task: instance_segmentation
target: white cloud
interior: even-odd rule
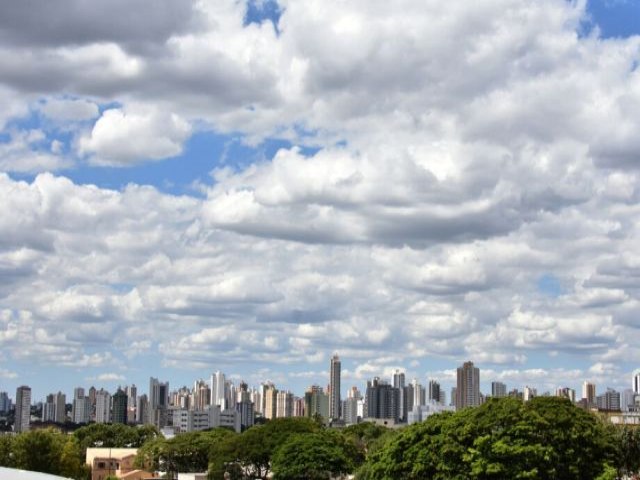
[[[46,101],[40,108],[45,115],[53,120],[65,122],[70,121],[84,121],[93,119],[99,116],[99,109],[97,104],[91,101],[84,99],[53,98]]]
[[[191,130],[189,124],[177,115],[164,113],[156,110],[137,111],[137,110],[110,109],[105,111],[95,124],[90,134],[79,139],[79,153],[90,156],[90,163],[101,165],[126,166],[152,160],[158,160],[179,155],[182,151],[184,141],[189,137]]]

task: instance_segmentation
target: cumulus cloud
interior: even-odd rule
[[[105,111],[95,124],[90,134],[83,137],[79,140],[79,152],[90,156],[90,162],[100,165],[125,166],[152,160],[158,160],[170,157],[176,156],[182,152],[183,143],[190,134],[191,129],[188,123],[175,114],[168,114],[157,111],[125,111],[121,109],[110,109]]]
[[[637,358],[640,262],[637,152],[639,38],[607,40],[577,32],[586,15],[584,2],[503,0],[473,4],[407,0],[386,4],[360,0],[348,4],[314,0],[283,1],[277,32],[270,23],[244,25],[244,2],[116,2],[101,10],[70,0],[36,33],[47,8],[0,6],[0,53],[3,59],[0,93],[0,124],[25,113],[34,104],[49,121],[72,124],[70,148],[36,128],[14,128],[0,144],[0,169],[13,174],[60,170],[86,161],[92,166],[132,166],[178,156],[196,128],[238,133],[249,144],[278,135],[295,145],[278,151],[273,160],[215,170],[202,198],[162,194],[155,187],[132,185],[118,191],[78,183],[49,173],[21,180],[0,173],[0,342],[10,358],[101,368],[117,358],[159,356],[165,366],[209,369],[213,364],[247,372],[252,364],[264,366],[263,374],[281,380],[292,364],[315,372],[333,350],[354,361],[348,376],[356,381],[430,358],[453,363],[472,358],[496,379],[548,388],[589,377],[619,386]],[[536,364],[546,355],[567,356],[582,368],[543,368]],[[543,278],[555,278],[558,291],[540,286]],[[149,29],[131,28],[147,12]],[[453,369],[439,375],[451,382]],[[301,147],[315,146],[313,156]]]

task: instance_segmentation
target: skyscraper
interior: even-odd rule
[[[113,404],[112,421],[115,425],[115,423],[128,424],[128,398],[126,393],[119,387],[116,393],[113,395],[112,400]]]
[[[429,402],[433,402],[438,403],[440,402],[440,395],[441,391],[440,389],[440,385],[437,381],[433,380],[430,380],[428,386],[428,398]]]
[[[492,397],[498,398],[507,396],[507,389],[506,384],[496,381],[492,383]]]
[[[150,377],[149,397],[148,401],[149,405],[147,422],[153,424],[159,428],[166,426],[167,422],[167,415],[169,391],[169,382],[159,382],[157,378]]]
[[[456,409],[459,410],[468,407],[480,405],[480,394],[479,387],[480,383],[479,368],[475,367],[471,361],[465,363],[457,369],[456,400]]]
[[[111,396],[108,391],[101,389],[96,392],[96,410],[95,419],[96,423],[111,423],[111,414],[110,410],[111,404]]]
[[[1,392],[0,393],[0,414],[9,412],[11,408],[11,401],[9,397],[7,392],[3,391]]]
[[[19,386],[16,391],[15,414],[15,423],[14,428],[15,432],[24,432],[29,430],[30,426],[31,402],[31,389],[27,386]]]
[[[393,387],[399,389],[399,393],[400,397],[399,402],[399,418],[401,421],[405,421],[407,416],[408,404],[407,400],[406,395],[405,373],[399,370],[395,370],[393,377]]]
[[[88,423],[90,415],[90,399],[85,396],[84,388],[80,387],[74,389],[74,397],[72,405],[72,421],[77,424],[81,424]]]
[[[66,395],[59,391],[54,398],[54,404],[55,412],[54,421],[58,423],[66,423]]]
[[[217,370],[215,373],[211,375],[211,404],[220,406],[221,410],[223,410],[228,406],[226,406],[225,383],[225,374]]]
[[[582,386],[582,399],[587,401],[587,405],[594,405],[596,401],[596,384],[585,381]]]
[[[640,371],[636,371],[634,374],[632,383],[633,385],[632,387],[635,394],[640,394]]]
[[[330,362],[330,391],[329,414],[330,420],[338,419],[340,418],[341,402],[341,363],[337,354],[334,354]]]

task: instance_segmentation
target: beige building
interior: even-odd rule
[[[144,480],[158,478],[156,474],[139,469],[134,468],[134,462],[137,452],[137,448],[88,448],[86,454],[86,464],[91,467],[91,480],[104,480],[110,475],[115,476],[119,479],[126,480]]]

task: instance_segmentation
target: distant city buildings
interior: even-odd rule
[[[355,385],[347,390],[344,399],[341,390],[341,360],[336,353],[330,358],[328,386],[324,389],[317,385],[310,386],[302,397],[297,397],[290,390],[277,388],[271,381],[264,382],[257,388],[250,388],[246,382],[235,384],[220,370],[211,375],[210,381],[195,380],[191,387],[183,386],[170,391],[169,384],[150,376],[148,393],[139,394],[136,385],[118,387],[113,395],[103,388],[89,387],[87,396],[83,387],[75,387],[68,417],[66,395],[60,391],[46,395],[45,399],[32,406],[31,389],[27,386],[20,386],[16,392],[15,410],[11,408],[12,402],[7,392],[0,392],[0,416],[4,416],[3,420],[15,418],[15,432],[26,431],[39,421],[61,423],[69,421],[77,424],[96,423],[150,424],[175,433],[202,430],[224,426],[241,432],[260,421],[301,416],[316,418],[330,425],[351,425],[363,421],[370,421],[389,426],[395,426],[423,421],[431,414],[481,405],[486,399],[480,391],[480,371],[471,361],[465,362],[457,369],[455,386],[451,390],[451,403],[447,407],[444,390],[437,379],[428,379],[424,387],[417,377],[407,384],[405,372],[397,368],[387,380],[376,376],[367,382],[364,396]],[[569,387],[558,387],[554,392],[544,391],[541,396],[554,395],[565,398],[582,408],[602,411],[619,423],[640,425],[640,396],[636,391],[640,377],[639,372],[633,372],[632,387],[619,391],[609,388],[598,396],[595,383],[588,381],[582,382],[581,396],[577,400],[575,390]],[[528,385],[508,391],[506,383],[493,381],[491,385],[491,397],[499,398],[507,396],[527,402],[539,395],[537,389]]]

